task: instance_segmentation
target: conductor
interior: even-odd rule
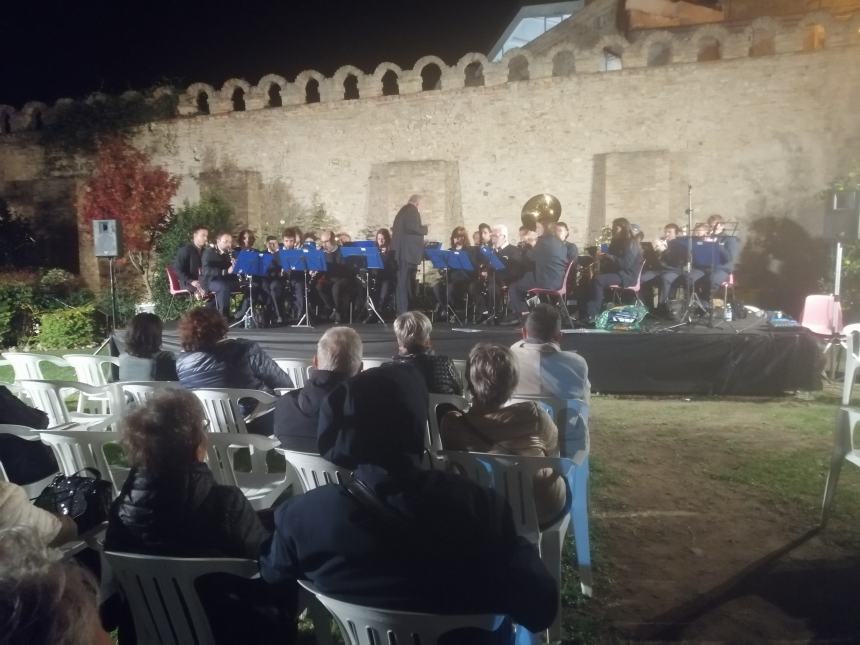
[[[412,294],[412,287],[417,268],[423,257],[424,245],[424,236],[428,231],[428,226],[422,225],[419,207],[421,195],[413,194],[408,201],[398,212],[394,220],[392,228],[392,248],[397,266],[397,277],[395,297],[397,314],[406,313],[409,309],[409,300]]]

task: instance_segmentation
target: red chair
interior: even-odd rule
[[[168,281],[169,291],[171,296],[171,300],[166,317],[169,319],[176,296],[184,296],[191,297],[191,293],[186,289],[182,287],[174,267],[167,265],[165,269]]]
[[[632,291],[635,297],[635,301],[644,307],[644,304],[640,298],[641,280],[645,264],[644,260],[640,267],[635,284],[627,287],[624,287],[619,284],[607,286],[612,292],[614,301],[619,304],[621,303],[621,296],[624,291]]]
[[[556,305],[561,314],[562,318],[571,329],[573,328],[573,323],[567,308],[567,289],[568,279],[571,272],[576,267],[576,262],[570,262],[567,266],[560,289],[531,288],[527,293],[528,298],[535,297],[546,296],[550,302]]]

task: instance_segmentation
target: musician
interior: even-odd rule
[[[457,269],[448,269],[447,274],[447,295],[446,291],[446,280],[441,280],[432,286],[436,301],[435,318],[442,320],[447,319],[447,313],[444,308],[446,305],[452,305],[464,296],[475,276],[474,272]],[[474,265],[476,257],[469,251],[473,248],[468,244],[468,234],[466,228],[462,226],[458,226],[451,232],[449,250],[465,251]]]
[[[254,304],[268,305],[268,294],[264,287],[263,277],[259,276],[241,275],[240,287],[243,297],[237,314],[237,318],[242,318],[251,304],[251,296],[253,294]],[[256,242],[256,238],[254,232],[249,229],[243,229],[237,234],[238,247],[234,249],[233,257],[237,259],[239,254],[243,251],[249,251],[258,252],[255,246]]]
[[[371,293],[376,309],[382,314],[384,309],[393,296],[396,287],[397,271],[396,257],[391,247],[391,234],[387,228],[380,228],[376,233],[375,240],[378,247],[383,264],[383,269],[375,269],[369,270],[369,277],[371,281]],[[369,312],[365,322],[369,323],[377,320],[373,312]]]
[[[492,229],[488,223],[480,223],[478,229],[478,240],[474,246],[481,246],[492,247]]]
[[[284,284],[281,277],[282,271],[280,265],[278,253],[280,249],[277,237],[273,236],[267,236],[264,253],[272,258],[266,276],[262,278],[262,291],[266,294],[268,301],[271,305],[271,312],[274,316],[276,324],[283,324],[285,318],[283,306],[284,298]]]
[[[555,232],[565,245],[567,252],[568,261],[573,262],[577,260],[578,256],[578,248],[576,244],[568,240],[570,232],[567,223],[559,221],[555,225]]]
[[[396,308],[398,314],[404,313],[409,310],[409,300],[413,296],[412,292],[418,265],[422,262],[424,251],[424,236],[428,231],[428,227],[422,224],[419,208],[421,199],[420,195],[415,194],[409,197],[408,203],[401,208],[395,217],[392,229],[392,246],[397,262]]]
[[[496,317],[503,308],[503,287],[509,285],[523,276],[522,249],[509,243],[507,226],[503,224],[493,226],[491,234],[492,246],[495,254],[505,266],[504,270],[495,271],[487,267],[486,287],[477,296],[476,305],[479,316],[478,322],[482,322],[490,317]]]
[[[536,238],[533,246],[527,245],[524,255],[525,261],[533,264],[533,269],[509,286],[509,304],[512,314],[504,323],[510,325],[514,325],[522,323],[522,316],[527,310],[525,299],[528,291],[533,288],[558,289],[561,285],[569,262],[567,247],[555,233],[554,220],[550,214],[545,213],[536,218],[536,231],[530,231]]]
[[[181,286],[187,290],[198,300],[204,299],[208,294],[203,285],[201,279],[202,256],[208,241],[208,228],[196,224],[192,229],[192,240],[178,249],[174,264],[174,268],[177,274]]]
[[[630,286],[636,282],[642,265],[642,251],[638,238],[634,233],[630,224],[626,218],[618,218],[612,221],[612,236],[607,253],[601,253],[598,248],[598,260],[600,264],[600,273],[591,280],[590,295],[585,304],[585,314],[586,322],[590,323],[594,322],[602,307],[605,289],[612,285]]]
[[[740,246],[740,240],[736,237],[725,234],[725,221],[721,214],[712,214],[704,226],[706,239],[717,242],[712,273],[711,266],[699,267],[694,266],[691,275],[693,283],[699,283],[702,288],[710,288],[711,292],[719,288],[729,277],[733,270],[739,254]]]
[[[349,319],[349,311],[353,298],[358,291],[358,287],[355,267],[349,263],[341,255],[335,234],[330,230],[323,230],[320,236],[321,247],[324,252],[327,267],[326,271],[319,279],[315,288],[326,309],[330,311],[329,320],[337,324]]]
[[[305,277],[303,271],[293,271],[288,267],[283,267],[279,260],[278,265],[282,275],[281,288],[281,298],[289,291],[288,297],[290,301],[292,310],[298,321],[304,315],[305,299]],[[296,227],[287,227],[282,233],[282,249],[287,250],[293,250],[300,247],[302,240],[302,232]],[[285,318],[289,317],[289,312],[285,312]]]
[[[668,307],[668,302],[673,292],[684,283],[682,279],[688,250],[686,245],[679,242],[672,242],[680,237],[681,229],[677,224],[671,223],[665,226],[662,238],[656,241],[653,246],[654,250],[658,253],[657,279],[658,285],[658,305],[655,313],[659,316],[669,318],[670,314]]]
[[[202,258],[201,279],[203,288],[214,293],[215,297],[209,304],[217,309],[225,319],[229,319],[229,311],[231,292],[239,286],[234,274],[235,261],[232,257],[232,235],[228,232],[221,232],[216,236],[215,247],[208,247],[204,250]]]

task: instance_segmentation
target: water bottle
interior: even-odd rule
[[[732,322],[733,318],[733,313],[731,304],[729,302],[725,302],[724,307],[724,321],[728,322]]]

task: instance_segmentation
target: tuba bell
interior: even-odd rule
[[[556,197],[550,194],[545,193],[533,196],[524,205],[521,212],[521,218],[523,226],[532,231],[536,230],[538,222],[545,224],[553,224],[559,221],[562,211],[560,202]]]

